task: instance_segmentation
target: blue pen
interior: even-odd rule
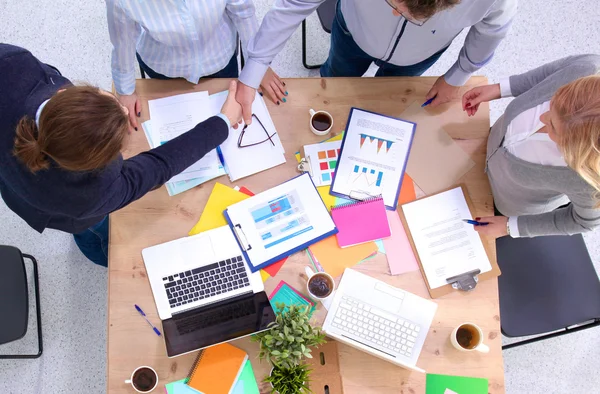
[[[437,96],[435,96],[429,99],[421,105],[422,108],[432,103],[433,101]]]
[[[466,223],[471,224],[475,226],[484,226],[490,224],[487,222],[481,222],[473,220],[463,219],[462,221]]]
[[[222,166],[225,167],[225,161],[222,152],[219,145],[216,149],[218,156],[218,157],[220,161]]]
[[[146,321],[153,329],[155,333],[159,336],[161,336],[161,332],[147,319],[146,315],[143,311],[138,305],[134,304],[135,308],[141,315]]]

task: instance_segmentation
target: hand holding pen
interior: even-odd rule
[[[508,221],[508,218],[504,216],[491,216],[489,217],[478,217],[473,220],[462,219],[466,222],[473,225],[474,230],[481,234],[494,238],[502,237],[503,236],[508,235],[508,229],[507,225]]]

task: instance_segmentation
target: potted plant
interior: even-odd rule
[[[305,358],[312,358],[311,352],[313,347],[325,343],[325,336],[320,329],[313,327],[310,323],[311,310],[310,306],[286,305],[277,302],[276,306],[277,312],[276,321],[272,323],[269,329],[253,336],[252,340],[260,344],[259,358],[268,360],[273,367],[271,375],[264,380],[273,384],[273,392],[279,392],[280,394],[309,392],[307,387],[309,368],[301,362]],[[299,391],[298,386],[302,387],[303,391]]]
[[[306,364],[300,364],[289,368],[279,368],[273,367],[269,376],[264,379],[265,382],[269,382],[272,387],[272,394],[278,393],[279,394],[302,394],[312,392],[308,389],[307,385],[309,381],[309,376],[310,370]]]

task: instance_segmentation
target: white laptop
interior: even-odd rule
[[[259,272],[252,273],[232,232],[228,225],[219,228],[144,249],[142,253],[147,273],[163,328],[167,351],[170,357],[190,352],[202,348],[248,335],[267,329],[268,324],[275,320],[275,316],[266,294]]]
[[[351,269],[347,268],[333,297],[323,328],[327,335],[339,341],[402,367],[421,372],[426,372],[416,364],[437,308],[438,304],[397,288]]]

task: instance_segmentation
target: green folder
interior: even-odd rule
[[[426,379],[426,394],[488,394],[488,380],[483,378],[477,378],[445,375],[431,374],[427,374]]]
[[[247,360],[245,365],[236,383],[234,392],[241,392],[244,394],[259,394],[258,385],[256,381],[250,360]],[[240,388],[237,386],[243,386],[243,390]]]

